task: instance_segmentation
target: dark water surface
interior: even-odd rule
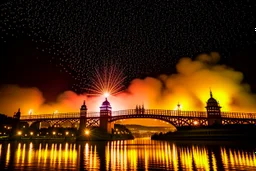
[[[0,170],[28,170],[32,171],[41,170],[48,170],[46,171],[56,170],[128,170],[201,170],[208,171],[213,170],[256,170],[256,158],[255,149],[256,145],[252,144],[237,145],[229,143],[217,143],[219,144],[198,142],[190,143],[189,142],[185,143],[159,141],[155,141],[145,138],[143,139],[139,139],[123,141],[103,142],[64,143],[46,142],[0,142]]]

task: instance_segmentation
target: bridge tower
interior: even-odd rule
[[[222,122],[221,117],[221,113],[220,108],[221,108],[219,104],[216,100],[216,99],[213,98],[212,92],[210,89],[210,98],[208,99],[206,109],[207,109],[208,125],[221,124]]]
[[[20,124],[20,118],[21,114],[20,109],[19,107],[18,112],[15,113],[13,117],[14,121],[12,127],[12,134],[11,132],[12,136],[15,136],[17,132],[18,128],[19,130]]]
[[[19,121],[20,119],[21,114],[20,109],[19,107],[18,112],[15,113],[13,117],[14,119]]]
[[[103,131],[104,130],[109,133],[112,133],[111,127],[111,123],[109,121],[110,116],[111,118],[112,112],[112,108],[108,100],[107,99],[106,97],[105,100],[102,104],[100,108],[100,127]]]
[[[80,109],[80,119],[79,132],[82,133],[83,133],[86,127],[87,112],[87,106],[85,104],[85,99],[83,103],[83,104]]]

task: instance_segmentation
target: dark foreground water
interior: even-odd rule
[[[148,139],[135,139],[135,140],[104,142],[63,143],[39,142],[0,142],[0,170],[29,170],[33,171],[38,170],[96,170],[166,170],[206,170],[256,170],[256,154],[254,152],[256,145],[237,145],[229,143],[224,143],[220,144],[196,142],[194,143],[178,143],[159,141],[155,141]]]

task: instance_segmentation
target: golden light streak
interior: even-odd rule
[[[64,159],[65,167],[67,167],[68,162],[69,152],[68,154],[69,144],[67,143],[66,142],[65,146]]]
[[[21,155],[21,143],[19,143],[18,146],[16,154],[17,154],[16,159],[17,157],[17,163],[19,163]]]
[[[95,144],[94,148],[93,159],[93,167],[94,169],[98,169],[101,167],[97,164],[100,162],[96,159],[98,159],[97,156],[97,147]]]
[[[34,162],[37,167],[47,167],[48,165],[55,168],[56,170],[61,169],[76,168],[82,158],[84,159],[84,169],[89,170],[96,170],[100,169],[100,160],[106,160],[106,170],[127,170],[128,168],[131,170],[138,170],[138,167],[144,167],[143,170],[151,170],[152,163],[156,167],[160,167],[164,170],[178,170],[179,168],[183,170],[193,170],[193,166],[197,170],[203,170],[208,171],[211,167],[214,171],[219,170],[216,157],[219,153],[209,150],[203,146],[183,145],[177,147],[174,143],[157,141],[151,141],[150,139],[143,138],[139,139],[124,141],[112,141],[103,146],[89,142],[90,143],[83,144],[84,148],[82,153],[80,144],[77,151],[77,143],[66,143],[62,149],[62,143],[51,143],[48,150],[48,144],[39,143],[39,147],[31,143],[19,143],[16,149],[15,153],[11,153],[12,145],[9,143],[6,148],[6,165],[10,164],[11,155],[14,154],[15,156],[13,163],[18,166],[23,167]],[[240,150],[221,147],[220,152],[224,169],[243,170],[253,170],[256,166],[256,158],[253,151]],[[3,146],[4,145],[0,144],[0,155],[2,154]],[[26,144],[30,146],[26,150]],[[181,168],[178,164],[180,160]],[[103,150],[104,147],[104,151],[97,151],[99,150]],[[210,159],[213,162],[209,163]],[[194,166],[192,163],[194,160]]]
[[[33,144],[32,141],[29,145],[28,158],[28,163],[32,163],[33,149]]]
[[[42,155],[42,144],[40,142],[39,146],[38,155],[38,163],[42,162],[41,161]]]
[[[22,155],[22,159],[21,164],[24,164],[25,163],[26,151],[26,144],[24,142],[23,146]]]
[[[196,167],[204,170],[208,171],[210,167],[208,161],[208,152],[206,148],[201,148],[193,146],[192,148],[193,158],[195,162]]]
[[[223,148],[221,150],[221,156],[224,161],[223,163],[225,168],[242,169],[246,168],[250,168],[252,169],[256,167],[256,158],[254,152],[249,152],[241,150],[237,150],[237,152],[233,150],[229,149],[229,155],[227,155],[226,151],[228,150]]]
[[[217,163],[216,158],[213,152],[212,152],[211,156],[212,160],[213,170],[216,171],[217,171],[218,167],[217,169]]]
[[[174,170],[177,171],[178,169],[178,157],[177,152],[178,154],[176,146],[175,145],[174,143],[172,146],[173,151],[172,154],[173,158],[173,162]]]
[[[53,162],[54,148],[54,144],[51,144],[50,158],[50,164],[53,165],[54,163]]]
[[[110,142],[108,142],[105,149],[106,159],[106,170],[108,171],[109,170],[110,162],[110,151],[111,145],[110,147]]]
[[[1,159],[2,149],[2,144],[0,144],[0,157]]]
[[[90,149],[89,154],[89,167],[92,168],[93,168],[93,150],[91,146],[90,145],[89,151]]]
[[[76,165],[77,159],[77,155],[76,144],[74,144],[72,152],[72,157],[71,155],[72,159],[72,164],[75,165]]]
[[[54,147],[53,162],[54,163],[56,163],[57,155],[57,144],[55,144]]]
[[[44,152],[44,165],[46,165],[46,163],[48,156],[48,144],[47,142]]]
[[[6,167],[8,167],[10,159],[10,145],[11,147],[10,143],[8,143],[7,147],[6,160],[6,164],[5,162]]]
[[[184,168],[185,166],[186,170],[191,170],[189,171],[193,170],[192,165],[192,154],[187,150],[189,149],[183,148],[179,151],[180,153],[181,162],[183,166]]]
[[[61,167],[62,159],[62,144],[59,145],[58,159],[58,167]]]

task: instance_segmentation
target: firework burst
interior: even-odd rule
[[[86,89],[90,95],[103,95],[106,97],[110,95],[115,95],[123,91],[125,87],[123,84],[126,78],[123,73],[124,71],[124,69],[118,68],[117,65],[104,65],[106,66],[95,68],[93,71],[95,72],[92,72],[91,84],[88,89],[87,87]]]

